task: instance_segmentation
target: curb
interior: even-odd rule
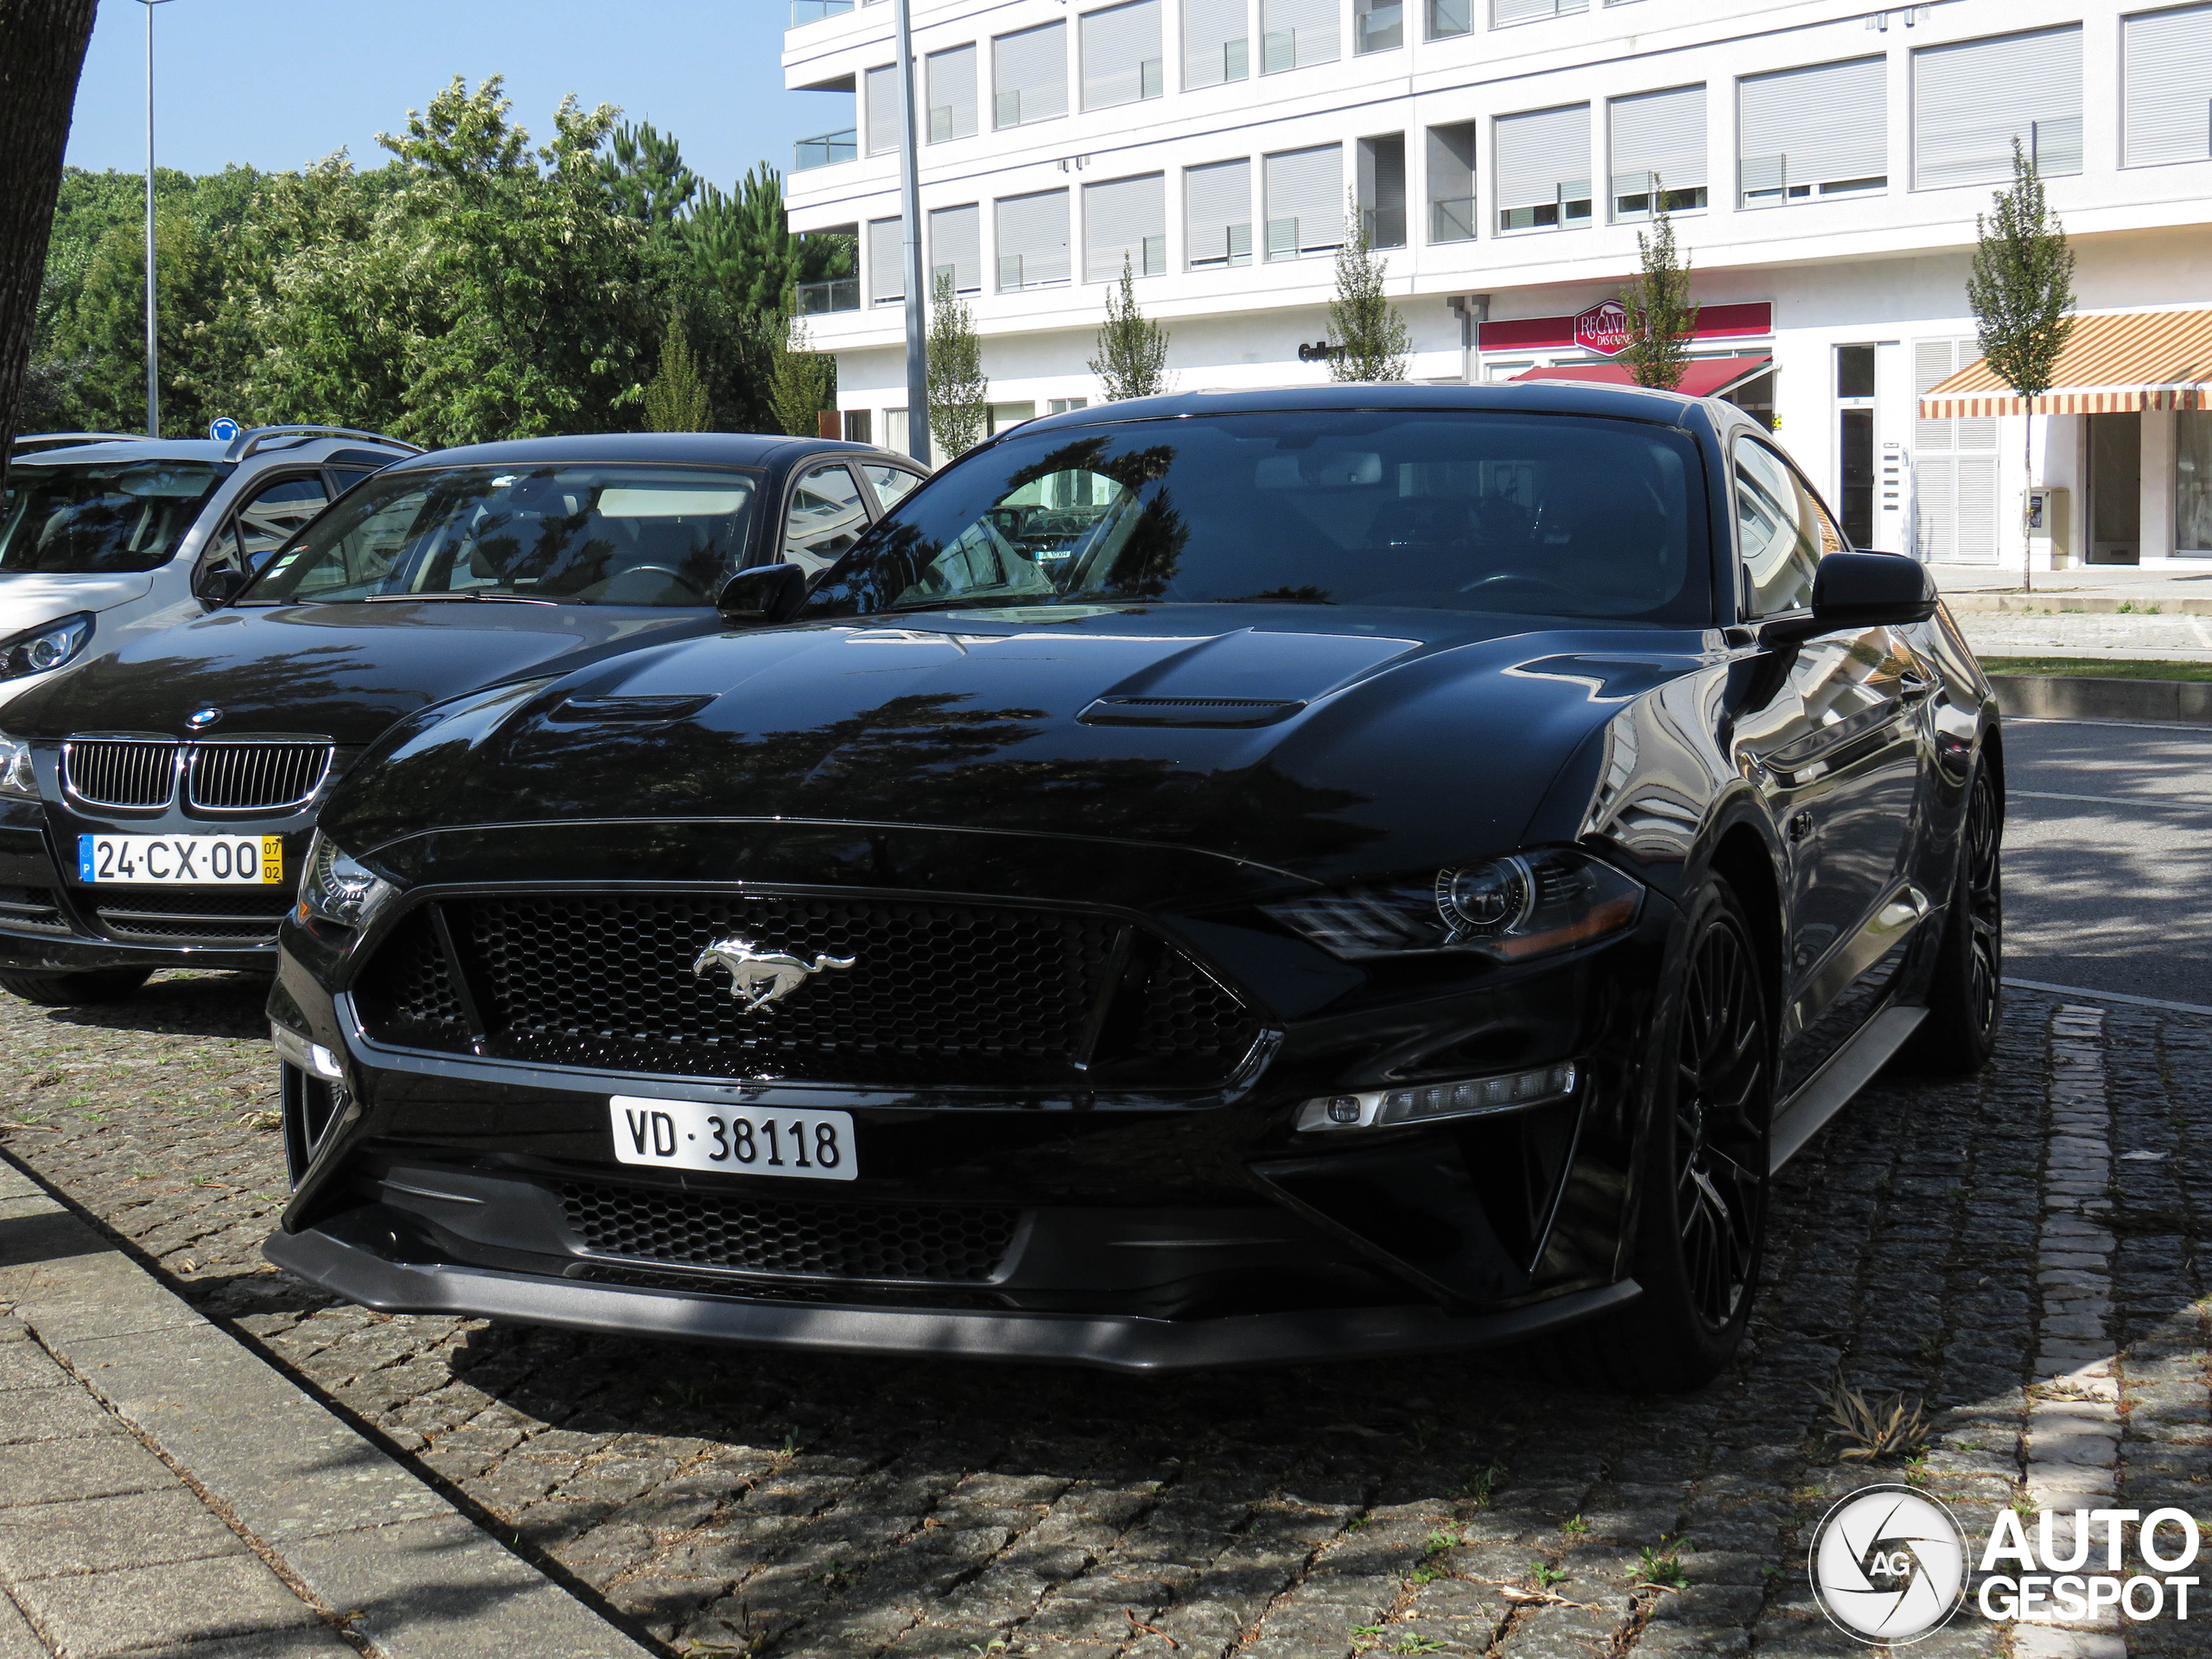
[[[2025,718],[2133,721],[2212,724],[2212,681],[2176,681],[2104,678],[2093,677],[1989,675],[1989,680],[2005,715]]]
[[[2212,598],[2196,596],[2175,597],[2162,594],[2143,598],[2122,598],[2103,595],[2075,596],[2060,590],[2027,594],[1966,591],[1944,594],[1944,603],[1952,612],[2040,613],[2118,614],[2126,606],[2127,613],[2143,615],[2154,613],[2166,615],[2212,615]]]
[[[0,1154],[0,1198],[13,1200],[11,1224],[0,1245],[0,1297],[54,1358],[232,1524],[265,1562],[385,1659],[445,1659],[525,1654],[532,1659],[649,1659],[650,1650],[501,1545],[442,1495],[171,1291],[5,1155]]]

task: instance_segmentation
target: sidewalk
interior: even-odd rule
[[[13,1165],[0,1160],[0,1659],[449,1659],[525,1654],[531,1659],[641,1659],[649,1651],[493,1541],[448,1502],[180,1299]]]

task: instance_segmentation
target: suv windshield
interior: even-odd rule
[[[385,599],[508,598],[622,606],[706,606],[744,556],[757,480],[747,474],[727,470],[639,466],[562,465],[528,468],[413,469],[379,475],[357,486],[292,541],[234,603],[342,602]]]
[[[10,468],[7,491],[0,498],[0,573],[117,574],[151,571],[170,560],[205,503],[231,468],[212,463],[143,461],[101,466],[43,467],[17,463]]]
[[[1118,601],[1313,603],[1703,624],[1709,615],[1707,559],[1693,556],[1693,524],[1702,521],[1696,447],[1687,435],[1669,428],[1593,418],[1481,411],[1292,411],[1157,419],[1015,435],[957,465],[899,505],[836,567],[817,596],[821,608],[844,612]]]

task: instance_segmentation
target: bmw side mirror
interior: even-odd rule
[[[779,563],[741,569],[727,579],[717,597],[716,607],[724,622],[734,626],[770,626],[792,619],[804,604],[808,587],[805,569],[795,563]]]
[[[244,588],[249,579],[247,574],[229,566],[220,566],[204,572],[196,585],[196,595],[209,610],[226,605]]]
[[[1828,632],[1910,624],[1929,620],[1936,609],[1940,596],[1930,571],[1916,560],[1896,554],[1872,552],[1837,552],[1821,558],[1816,569],[1809,614],[1778,619],[1761,627],[1763,643],[1790,643]]]

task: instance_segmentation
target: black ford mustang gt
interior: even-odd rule
[[[734,579],[720,632],[449,702],[398,725],[327,807],[270,1004],[296,1190],[270,1259],[366,1305],[807,1348],[1052,1359],[1137,1369],[1446,1350],[1544,1336],[1620,1385],[1675,1388],[1711,1376],[1740,1338],[1758,1274],[1770,1175],[1892,1056],[1961,1071],[1988,1058],[1998,1018],[2003,753],[1991,691],[1917,563],[1846,550],[1815,493],[1758,428],[1730,406],[1655,393],[1540,385],[1204,395],[1113,404],[1027,424],[972,452],[903,502],[826,572],[769,565]]]

